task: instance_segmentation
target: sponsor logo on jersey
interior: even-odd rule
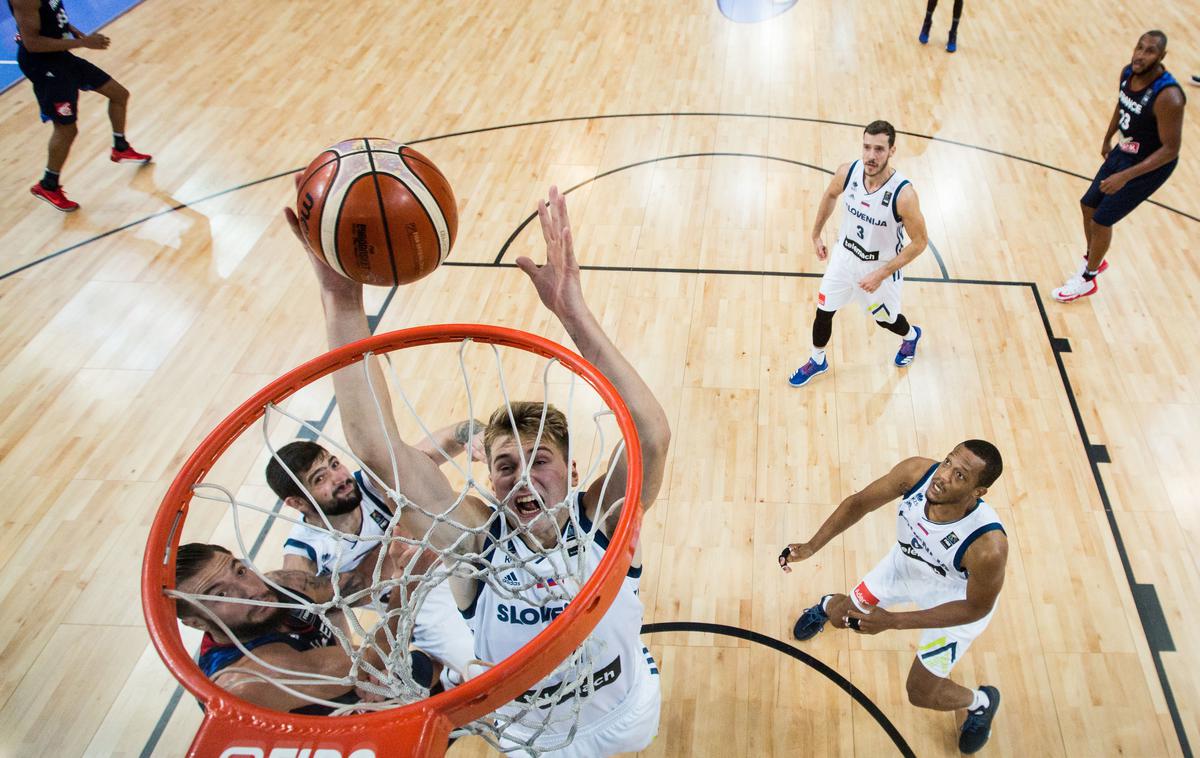
[[[515,573],[510,571],[502,577],[502,582],[506,585],[515,587],[521,585]]]
[[[945,577],[947,574],[945,567],[930,562],[920,555],[918,549],[925,549],[924,543],[914,536],[912,544],[900,542],[899,544],[902,552],[905,556],[921,562],[928,566],[940,576]]]
[[[892,196],[892,191],[885,191],[883,195],[882,202],[882,207],[888,207]]]
[[[512,604],[499,605],[497,609],[497,620],[501,622],[516,625],[540,625],[548,623],[559,616],[566,609],[567,603],[561,606],[529,607],[518,610],[516,606]]]
[[[940,541],[943,548],[949,549],[955,544],[959,542],[959,538],[953,531]]]
[[[59,116],[68,117],[73,115],[73,110],[70,102],[63,102],[54,104],[55,111]]]
[[[875,606],[879,604],[878,598],[872,594],[864,583],[860,582],[855,588],[852,593],[854,597],[861,605],[868,606]]]
[[[533,700],[539,709],[547,709],[577,696],[583,698],[589,697],[596,691],[617,681],[622,672],[621,661],[619,655],[609,664],[593,674],[590,681],[583,681],[578,688],[571,688],[563,691],[564,684],[573,685],[575,682],[567,683],[561,682],[539,690],[529,690],[517,697],[516,701],[528,704]]]
[[[826,297],[824,293],[818,293],[818,302],[820,305],[824,305],[826,301]]]
[[[856,242],[847,237],[843,239],[843,246],[859,259],[865,261],[877,261],[880,253],[867,250]]]
[[[1138,154],[1140,147],[1140,142],[1129,140],[1118,142],[1118,148],[1122,151],[1129,154]]]

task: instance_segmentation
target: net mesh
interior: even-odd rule
[[[460,598],[469,597],[480,582],[498,597],[536,608],[524,625],[529,640],[574,599],[596,565],[598,531],[623,503],[608,487],[615,461],[625,450],[612,413],[590,386],[556,359],[468,339],[457,343],[405,349],[402,362],[387,354],[386,387],[370,386],[381,429],[386,429],[382,393],[390,391],[405,441],[423,440],[458,491],[454,505],[433,507],[406,498],[394,453],[389,487],[381,472],[371,471],[338,436],[283,405],[267,404],[258,429],[260,456],[280,463],[319,516],[316,524],[289,508],[256,501],[252,483],[234,491],[209,477],[193,486],[193,512],[201,505],[224,512],[226,522],[219,526],[231,551],[278,596],[269,600],[166,591],[221,629],[244,658],[221,671],[223,683],[245,677],[265,682],[309,704],[327,709],[332,716],[398,707],[428,697],[431,690],[418,679],[410,649],[420,648],[444,666],[440,683],[452,687],[500,662],[480,659],[461,618],[453,607],[450,617],[435,608],[451,587]],[[448,419],[423,419],[416,405],[432,403],[448,411],[464,409],[469,439],[478,442],[477,411],[500,407],[514,429],[512,390],[522,390],[521,399],[540,397],[541,411],[533,448],[541,442],[552,406],[561,409],[568,421],[566,460],[583,462],[563,501],[546,503],[532,485],[525,445],[519,445],[519,479],[511,492],[533,492],[543,512],[533,521],[521,523],[504,519],[513,494],[501,502],[488,487],[486,463],[453,454],[433,431]],[[588,690],[606,653],[604,642],[592,636],[557,666],[552,673],[518,699],[455,731],[453,735],[476,734],[503,751],[522,749],[531,755],[566,746],[575,734]],[[346,656],[346,672],[338,677],[282,668],[263,658],[207,606],[214,602],[263,606],[318,620]],[[337,529],[306,485],[301,472],[290,470],[277,451],[290,435],[311,439],[360,470],[365,489],[381,497],[392,513],[373,530],[348,533]],[[289,586],[284,573],[267,570],[285,531],[300,527],[322,537],[329,554],[320,556],[329,595],[317,602]],[[456,506],[473,495],[491,506],[486,523],[462,523],[454,518]],[[577,503],[583,490],[598,479],[605,505],[592,519],[582,519]],[[553,519],[570,538],[543,545],[531,531],[539,519]],[[359,702],[315,695],[312,688],[323,684],[358,688]],[[416,510],[430,526],[424,533],[409,533],[396,528]],[[396,542],[411,549],[391,552],[405,557],[401,567],[390,566],[386,558]],[[480,534],[497,534],[477,553],[466,547]],[[460,536],[450,544],[432,537],[437,528],[443,536],[447,524]],[[370,571],[366,583],[350,585],[345,577]],[[367,360],[340,370],[364,372],[371,383]],[[247,455],[246,445],[235,445],[225,455]],[[428,376],[458,376],[458,382],[428,380]]]

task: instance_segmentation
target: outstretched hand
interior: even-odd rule
[[[323,258],[315,253],[301,227],[300,222],[294,210],[289,206],[284,206],[284,213],[285,219],[293,234],[303,247],[307,254],[322,289],[336,295],[361,295],[362,285],[339,274],[328,265]],[[297,173],[293,179],[298,189],[302,174]]]
[[[579,266],[574,254],[572,234],[565,199],[556,186],[551,186],[549,199],[538,203],[538,214],[546,246],[546,263],[541,265],[535,264],[530,258],[523,256],[516,260],[518,267],[527,274],[534,285],[543,304],[560,319],[582,306],[583,302]]]

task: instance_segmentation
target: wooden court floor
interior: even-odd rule
[[[462,218],[452,264],[396,294],[372,293],[382,329],[463,320],[504,324],[565,340],[511,261],[540,247],[535,228],[519,229],[551,182],[567,189],[588,300],[664,403],[674,432],[667,485],[644,525],[646,623],[690,622],[718,627],[645,634],[663,673],[662,729],[646,756],[892,755],[956,755],[955,717],[913,709],[903,691],[917,632],[860,637],[832,630],[796,648],[831,668],[831,677],[787,652],[794,617],[824,592],[849,589],[890,546],[893,512],[883,509],[785,577],[774,562],[782,544],[807,538],[839,501],[911,454],[939,457],[964,437],[990,438],[1004,453],[1007,469],[988,497],[1005,521],[1013,550],[995,621],[953,673],[960,683],[997,685],[1005,695],[987,755],[1192,755],[1200,741],[1200,593],[1196,379],[1200,233],[1200,115],[1191,99],[1177,172],[1155,198],[1118,226],[1100,294],[1066,307],[1049,298],[1084,252],[1077,201],[1095,170],[1120,71],[1141,31],[1158,27],[1170,34],[1168,67],[1183,80],[1200,71],[1200,33],[1186,4],[967,4],[956,55],[941,50],[952,3],[943,0],[928,47],[916,43],[923,3],[802,2],[762,24],[733,23],[710,0],[361,2],[148,0],[106,28],[112,48],[86,54],[132,90],[128,136],[156,162],[141,170],[107,161],[108,129],[99,97],[82,96],[80,132],[62,181],[83,209],[65,217],[27,195],[42,168],[46,136],[27,84],[0,95],[0,475],[0,756],[181,755],[201,717],[147,644],[136,583],[152,512],[184,458],[224,414],[266,382],[322,350],[319,304],[311,274],[280,218],[294,172],[326,144],[365,134],[416,142],[451,178]],[[851,310],[835,319],[831,374],[798,391],[785,378],[806,358],[820,264],[812,253],[808,230],[830,172],[858,155],[862,124],[886,117],[901,130],[894,162],[917,187],[933,246],[906,271],[905,313],[925,330],[918,360],[904,372],[890,365],[897,341]],[[263,492],[260,460],[227,461],[232,485]],[[900,737],[899,744],[838,682],[854,686]],[[480,743],[464,740],[451,755],[488,755]],[[216,517],[193,526],[221,537],[229,527]],[[328,404],[316,387],[299,412]]]

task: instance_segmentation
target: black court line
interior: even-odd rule
[[[808,666],[824,676],[840,688],[864,709],[879,725],[890,738],[900,754],[908,758],[915,758],[915,754],[902,735],[877,705],[852,683],[826,664],[813,656],[789,644],[750,630],[719,624],[699,622],[660,622],[642,625],[641,634],[673,632],[698,632],[722,635],[756,643],[789,656]]]
[[[763,154],[736,152],[696,152],[670,155],[640,161],[620,166],[598,174],[563,191],[564,196],[602,178],[624,171],[665,161],[702,157],[727,157],[748,158],[780,162],[815,170],[832,176],[834,171],[812,164],[787,158]],[[493,263],[500,263],[511,245],[525,228],[537,216],[536,212],[529,214],[508,237],[495,257]],[[929,247],[933,254],[942,273],[943,280],[949,278],[945,264],[937,248],[929,241]]]
[[[506,129],[592,120],[665,117],[729,117],[763,119],[863,128],[863,124],[824,119],[764,114],[722,112],[645,112],[621,114],[602,114],[534,120],[454,132],[410,140],[405,144],[414,145],[462,136],[473,135]],[[92,237],[29,262],[0,275],[0,281],[22,271],[120,231],[133,227],[169,212],[192,206],[228,193],[302,171],[302,167],[251,181],[155,213]],[[1090,177],[1029,158],[978,145],[897,129],[897,133],[933,142],[942,143],[979,151],[1040,167],[1058,173],[1090,181]],[[1145,203],[1156,206],[1195,222],[1200,222],[1200,217],[1149,198]]]

